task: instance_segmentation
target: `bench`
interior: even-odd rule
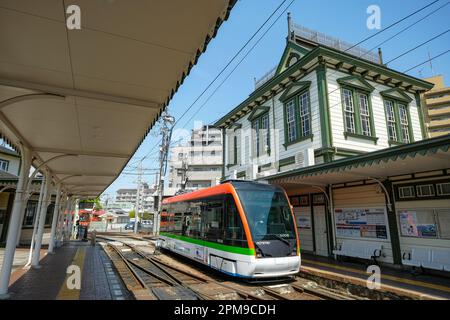
[[[413,247],[409,252],[405,251],[402,255],[402,262],[404,265],[431,269],[442,271],[450,271],[450,249],[427,248]]]
[[[377,263],[376,259],[380,257],[383,249],[382,244],[374,242],[365,242],[349,240],[344,240],[340,246],[340,247],[332,251],[334,254],[340,256],[345,256],[359,258],[369,260],[374,260],[375,263]]]

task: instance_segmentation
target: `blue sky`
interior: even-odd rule
[[[225,65],[278,6],[283,0],[238,0],[228,20],[221,27],[219,31],[170,103],[169,110],[176,119],[188,108]],[[434,0],[344,0],[340,1],[322,0],[309,1],[305,0],[296,0],[289,8],[294,22],[351,43],[356,43],[369,36],[374,34],[380,30],[369,30],[366,25],[368,15],[366,11],[369,5],[378,5],[381,10],[381,29],[404,17]],[[254,77],[259,78],[278,63],[286,44],[287,26],[286,14],[284,14],[215,94],[210,99],[190,123],[185,123],[205,101],[210,94],[240,59],[240,56],[231,66],[179,122],[177,128],[192,129],[195,121],[201,121],[206,124],[214,122],[245,99],[254,89]],[[382,46],[384,61],[388,61],[393,58],[450,28],[450,4],[440,10]],[[428,59],[428,52],[432,57],[450,49],[450,32],[393,62],[389,67],[399,71],[403,71]],[[159,140],[154,128],[129,163],[129,168],[124,172],[132,172],[136,161],[153,150],[143,162],[143,168],[153,168],[157,166],[158,148],[154,146]],[[448,0],[441,0],[428,8],[368,41],[360,45],[369,49],[448,2]],[[446,85],[450,84],[450,53],[432,61],[433,73],[429,64],[408,72],[411,76],[424,77],[441,74],[446,78]],[[122,174],[104,193],[113,196],[118,188],[131,187],[136,184],[136,175]],[[291,0],[288,0],[271,21],[274,21]],[[143,179],[148,182],[154,181],[154,176],[146,175]],[[261,33],[271,24],[270,21]]]

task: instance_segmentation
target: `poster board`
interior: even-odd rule
[[[297,226],[297,228],[304,229],[311,229],[312,226],[311,221],[311,216],[305,215],[297,216],[297,222],[296,220]]]
[[[362,239],[388,239],[387,230],[387,220],[386,213],[384,208],[335,208],[336,236],[340,237]]]
[[[398,212],[401,235],[407,237],[432,238],[437,238],[437,227],[435,219],[433,210],[416,210],[399,210]]]

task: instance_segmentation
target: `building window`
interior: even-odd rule
[[[295,103],[293,99],[286,104],[286,116],[287,130],[287,134],[288,142],[292,142],[296,140],[297,140],[297,133],[296,129],[297,127],[295,113]]]
[[[448,182],[446,183],[440,183],[436,184],[436,189],[438,197],[439,196],[446,196],[450,195],[450,183]]]
[[[259,157],[266,154],[270,153],[270,132],[269,113],[267,112],[252,121],[253,137],[254,144],[253,145],[253,157]]]
[[[370,112],[369,108],[368,97],[366,94],[358,93],[360,110],[361,126],[362,134],[366,136],[371,136]]]
[[[345,128],[346,132],[352,133],[356,133],[355,124],[354,104],[353,99],[352,91],[347,89],[343,89],[343,98],[344,108],[345,124]]]
[[[9,163],[9,161],[1,159],[0,160],[0,170],[4,171],[8,171]]]
[[[285,140],[286,144],[291,144],[304,139],[312,135],[311,124],[311,120],[310,97],[308,89],[303,91],[286,101],[284,105],[285,117]]]
[[[385,106],[387,122],[388,132],[388,136],[389,140],[396,141],[397,141],[396,124],[396,122],[394,110],[394,106],[392,102],[388,100],[385,101]]]
[[[398,192],[399,190],[399,198],[403,198],[401,199],[408,198],[414,198],[415,196],[414,187],[412,186],[407,186],[403,187],[399,187]]]
[[[364,91],[348,87],[342,87],[342,99],[345,131],[345,133],[368,137],[375,137],[369,93],[368,94]]]
[[[428,185],[420,185],[416,186],[417,194],[418,197],[431,197],[435,195],[434,188],[435,187],[431,184],[426,184]]]
[[[403,142],[408,143],[410,142],[409,123],[408,121],[407,110],[406,106],[402,104],[399,104],[398,107],[399,107],[400,123],[403,140]]]
[[[410,143],[412,140],[412,131],[408,106],[404,103],[393,100],[385,100],[384,103],[385,107],[386,117],[388,132],[388,137],[390,142]]]
[[[310,115],[309,97],[309,93],[308,91],[299,96],[300,116],[301,123],[302,133],[303,136],[307,136],[311,134]]]

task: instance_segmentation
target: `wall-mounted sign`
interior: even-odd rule
[[[419,210],[419,214],[416,210],[402,210],[398,212],[399,216],[400,229],[402,236],[412,237],[429,238],[437,238],[437,227],[435,221],[434,215],[432,210],[424,210]]]
[[[303,229],[311,229],[311,218],[312,217],[304,215],[306,216],[297,216],[297,227]]]
[[[340,208],[335,210],[336,232],[337,237],[366,238],[387,239],[387,231],[386,214],[384,208]]]

